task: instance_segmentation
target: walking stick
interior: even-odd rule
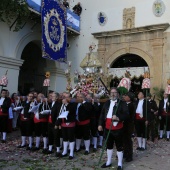
[[[147,126],[149,125],[145,125],[145,137],[147,141]],[[147,114],[148,116],[147,110],[148,112],[147,107],[147,103],[148,103],[146,98],[146,118],[147,120]],[[148,89],[146,89],[146,96],[147,98],[148,93]]]
[[[168,98],[168,102],[165,104],[167,105],[166,110],[166,120],[165,131],[167,131],[166,128],[167,130],[168,117],[169,104],[169,96]]]

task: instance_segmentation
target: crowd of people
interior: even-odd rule
[[[37,91],[31,92],[25,97],[18,96],[15,92],[10,98],[7,90],[3,89],[1,91],[0,104],[0,131],[2,135],[2,142],[6,144],[6,137],[8,129],[8,120],[11,114],[12,120],[13,130],[15,130],[18,122],[21,133],[21,144],[16,147],[21,148],[26,148],[26,150],[37,151],[41,148],[40,143],[42,139],[43,145],[42,154],[52,154],[55,150],[55,156],[59,158],[66,157],[70,159],[74,159],[74,153],[80,151],[84,146],[84,155],[88,155],[90,151],[90,146],[93,145],[93,153],[103,146],[103,139],[106,139],[107,158],[107,162],[102,165],[101,168],[106,168],[111,166],[114,143],[117,151],[118,163],[118,170],[122,169],[123,158],[128,162],[133,161],[133,145],[132,138],[135,133],[138,143],[137,150],[144,151],[147,149],[146,142],[148,140],[154,141],[157,137],[162,140],[164,128],[165,129],[167,142],[169,141],[170,131],[170,104],[168,98],[168,94],[164,93],[164,97],[160,102],[158,108],[155,101],[151,99],[151,93],[147,94],[141,91],[138,95],[136,100],[133,93],[129,92],[125,94],[121,95],[115,87],[111,88],[109,98],[103,101],[99,99],[91,93],[87,94],[86,96],[82,93],[78,94],[75,98],[71,98],[70,92],[64,92],[60,94],[53,91],[49,92],[47,99],[44,94],[36,92]],[[28,138],[28,145],[26,142],[26,138]]]

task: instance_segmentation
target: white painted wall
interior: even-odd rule
[[[139,27],[149,25],[164,23],[170,23],[170,9],[169,11],[170,1],[168,0],[163,0],[164,3],[166,7],[165,13],[160,17],[156,17],[153,12],[153,4],[155,0],[70,0],[70,8],[72,8],[78,2],[80,2],[83,9],[82,11],[81,18],[81,32],[79,37],[69,37],[68,41],[71,45],[70,49],[68,51],[68,59],[74,61],[73,64],[72,72],[77,68],[83,72],[79,67],[79,65],[82,60],[89,51],[88,49],[89,45],[93,42],[97,44],[97,40],[90,34],[96,32],[109,31],[118,30],[123,28],[123,10],[124,8],[128,8],[135,7],[136,11],[135,20],[135,27]],[[105,26],[100,26],[98,22],[97,16],[99,12],[103,12],[107,15],[108,19],[108,20]],[[94,51],[94,53],[97,49],[97,47]]]

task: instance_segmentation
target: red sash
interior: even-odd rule
[[[34,114],[34,123],[47,122],[48,122],[47,118],[41,118],[37,119]]]
[[[52,120],[51,113],[48,118],[48,122],[51,123],[52,123]]]
[[[8,116],[8,113],[4,113],[2,112],[2,108],[0,108],[0,116]]]
[[[123,128],[123,122],[118,122],[117,126],[113,126],[113,124],[111,130],[117,130]],[[112,122],[112,118],[106,118],[106,127],[105,125],[106,129],[108,129],[109,130],[111,126]]]
[[[77,121],[76,124],[79,125],[85,125],[90,123],[90,119],[82,121]]]
[[[143,118],[145,117],[141,118],[139,113],[136,113],[136,119],[139,120],[145,120],[145,118]]]
[[[69,124],[65,123],[62,123],[61,126],[64,127],[69,127],[67,128],[71,127],[75,127],[76,123],[75,125],[75,122],[70,122]]]
[[[24,118],[24,114],[21,114],[20,117],[21,122],[22,121],[27,121],[31,119],[29,118]]]
[[[168,112],[162,111],[162,116],[170,116],[170,112]]]

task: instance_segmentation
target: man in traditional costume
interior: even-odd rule
[[[133,160],[133,143],[131,137],[132,139],[132,134],[134,131],[134,125],[135,109],[133,101],[134,99],[134,94],[131,92],[129,92],[124,95],[124,101],[126,102],[128,109],[129,112],[128,117],[124,122],[124,157],[126,162],[129,162]]]
[[[163,137],[164,126],[166,126],[166,133],[167,141],[169,141],[170,133],[170,104],[168,100],[168,96],[167,92],[164,92],[163,98],[164,97],[160,102],[159,105],[158,113],[160,121],[160,134],[159,139],[162,139]]]
[[[39,93],[36,99],[36,100],[38,103],[38,108],[35,114],[34,115],[34,125],[36,141],[36,143],[35,147],[31,150],[36,151],[40,149],[40,138],[42,135],[43,139],[43,143],[44,145],[43,150],[46,150],[47,148],[47,140],[48,132],[47,134],[48,128],[48,117],[50,113],[48,102],[44,100],[44,94],[40,93]],[[46,114],[45,112],[46,110]],[[48,110],[49,112],[47,112]]]
[[[33,129],[34,125],[33,118],[34,112],[30,112],[30,111],[34,106],[33,97],[33,93],[29,93],[27,96],[27,100],[22,103],[23,108],[21,112],[20,119],[21,138],[22,142],[18,147],[18,148],[22,148],[26,147],[26,137],[28,137],[29,141],[29,147],[28,145],[27,150],[31,150],[32,149],[33,137],[32,138],[33,134]]]
[[[94,101],[93,97],[92,99],[93,95],[94,94],[90,93],[88,95],[87,93],[86,99],[89,101],[86,101],[92,103],[92,111],[90,117],[90,129],[92,138],[93,142],[92,140],[93,147],[93,151],[96,152],[97,150],[97,139],[98,135],[97,130],[98,132],[97,127],[97,117],[99,113],[100,110],[99,109],[98,103]]]
[[[60,121],[62,133],[63,141],[63,152],[61,156],[63,157],[67,156],[68,148],[68,144],[69,146],[70,153],[69,155],[69,159],[73,159],[74,158],[74,154],[75,138],[75,134],[76,116],[76,104],[74,103],[70,103],[71,97],[70,98],[70,93],[65,93],[65,94],[62,101],[62,105],[60,110],[60,114],[57,121]],[[65,113],[68,115],[63,117],[63,114],[65,114]],[[61,119],[60,117],[61,115]]]
[[[103,131],[103,130],[102,126],[105,121],[105,128],[106,136],[107,136],[110,130],[110,133],[107,142],[107,162],[102,165],[101,168],[104,168],[111,167],[112,157],[113,151],[113,147],[114,143],[115,143],[117,150],[118,161],[118,165],[117,170],[122,170],[123,150],[123,121],[126,120],[128,114],[128,110],[127,106],[125,102],[119,100],[118,97],[119,97],[118,92],[116,88],[111,88],[110,93],[110,100],[107,101],[104,105],[100,116],[98,129],[99,131]]]
[[[56,125],[56,121],[60,111],[61,105],[61,104],[59,101],[58,103],[59,93],[53,92],[51,96],[52,100],[51,109],[51,114],[49,114],[48,123],[48,140],[49,148],[47,152],[43,152],[46,154],[50,154],[53,153],[52,150],[53,145],[57,146],[56,147],[56,155],[58,158],[61,154],[60,153],[60,143],[61,129],[60,125],[57,123]]]
[[[142,151],[144,151],[146,148],[147,132],[147,127],[150,120],[150,116],[151,108],[150,103],[144,98],[144,94],[143,92],[139,92],[138,97],[138,101],[136,102],[135,111],[136,109],[135,120],[135,127],[137,135],[138,145],[137,150]]]
[[[90,144],[90,117],[92,110],[92,104],[88,102],[86,102],[86,98],[84,94],[82,93],[80,93],[78,99],[83,101],[82,102],[77,104],[76,117],[77,122],[76,123],[76,152],[80,151],[80,146],[82,137],[84,139],[85,149],[85,153],[83,154],[87,155],[89,154]]]
[[[8,111],[10,107],[11,103],[10,97],[9,99],[7,96],[7,90],[3,89],[1,90],[0,105],[0,131],[2,134],[2,143],[5,143],[6,141],[6,137],[8,126]]]

